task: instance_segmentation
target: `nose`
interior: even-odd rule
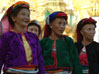
[[[26,15],[25,18],[26,20],[30,20],[30,16]]]
[[[61,25],[60,27],[63,29],[65,29],[66,25],[62,24]]]
[[[30,20],[30,17],[25,18],[28,20]]]
[[[91,34],[95,34],[95,29],[92,29],[91,32]]]

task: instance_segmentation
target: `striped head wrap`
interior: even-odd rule
[[[23,7],[29,9],[29,3],[28,3],[24,1],[19,1],[17,2],[7,9],[7,10],[1,20],[2,25],[2,29],[0,30],[2,30],[2,34],[11,30],[12,28],[10,20],[9,22],[9,17],[11,17],[12,13],[16,8]]]

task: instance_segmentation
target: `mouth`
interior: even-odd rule
[[[63,30],[58,30],[62,33],[65,31]]]
[[[27,20],[23,21],[28,25],[29,21]]]
[[[29,23],[29,21],[24,21],[25,23]]]

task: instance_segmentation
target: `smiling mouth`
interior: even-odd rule
[[[62,32],[65,30],[58,30]]]
[[[24,21],[25,23],[29,23],[29,21]]]

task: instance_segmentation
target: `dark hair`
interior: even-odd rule
[[[19,6],[20,7],[18,7],[14,9],[13,8],[11,13],[12,13],[9,17],[9,13],[8,15],[8,19],[12,27],[14,27],[14,22],[11,17],[11,16],[16,17],[20,11],[24,8],[30,10],[28,8]]]
[[[77,25],[76,31],[77,35],[77,39],[78,43],[80,41],[82,41],[83,37],[81,33],[80,32],[83,27],[87,24],[93,24],[96,28],[96,21],[90,17],[91,18],[85,18],[80,21],[79,22]]]
[[[27,27],[32,26],[37,26],[39,30],[39,35],[41,33],[41,29],[40,24],[36,23],[38,21],[34,20],[33,21],[29,23]]]

